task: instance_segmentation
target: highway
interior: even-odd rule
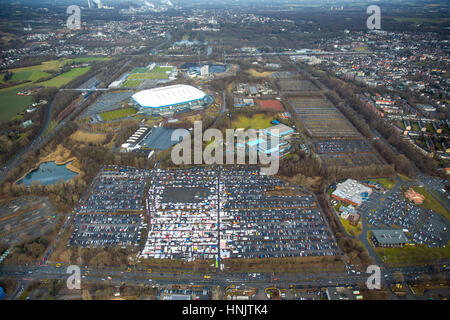
[[[152,272],[150,273],[134,269],[128,272],[117,268],[86,266],[80,266],[82,278],[81,282],[86,281],[95,283],[130,284],[150,284],[155,287],[174,284],[182,284],[187,285],[192,284],[210,287],[226,287],[232,284],[241,285],[262,289],[273,286],[289,288],[290,285],[308,287],[348,286],[361,284],[367,281],[369,274],[362,272],[320,273],[266,273],[256,277],[246,273],[218,272],[210,275],[210,279],[205,279],[203,274],[196,274],[184,273],[180,274]],[[32,266],[20,265],[16,266],[2,265],[0,269],[0,278],[17,279],[19,283],[17,290],[12,296],[13,299],[21,295],[28,282],[35,280],[53,279],[62,280],[68,279],[69,275],[66,271],[67,266],[56,267],[52,265]],[[381,268],[381,283],[388,285],[394,283],[394,273],[398,271],[402,273],[406,282],[414,280],[423,273],[431,273],[430,266],[422,266],[419,267]],[[450,259],[441,263],[450,263]],[[109,276],[112,280],[107,280]]]

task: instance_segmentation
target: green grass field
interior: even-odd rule
[[[345,219],[341,218],[339,218],[347,234],[354,236],[359,236],[362,232],[363,230],[361,222],[362,221],[358,222],[357,226],[355,226],[351,225],[349,221]]]
[[[441,24],[450,21],[450,19],[446,18],[424,18],[406,17],[393,18],[398,22],[408,22],[416,24],[424,24],[422,23],[431,24]]]
[[[90,70],[90,67],[86,67],[82,68],[73,68],[73,69],[54,78],[44,82],[38,83],[38,85],[40,85],[48,87],[54,87],[59,88],[65,85],[74,79],[84,74]]]
[[[155,66],[153,70],[152,69],[152,73],[162,73],[169,72],[174,68],[170,66]]]
[[[168,75],[165,73],[157,73],[151,72],[153,73],[139,73],[131,74],[128,78],[128,80],[135,80],[140,79],[138,80],[153,79],[168,79]]]
[[[140,73],[148,73],[149,71],[149,69],[145,68],[138,68],[140,67],[133,69],[131,73],[131,74]]]
[[[0,90],[0,122],[5,122],[10,120],[16,116],[19,113],[26,109],[33,101],[33,96],[18,96],[16,92],[22,91],[28,85],[19,85],[12,88],[8,88]]]
[[[108,57],[80,57],[78,58],[70,59],[73,61],[77,63],[82,63],[96,61],[106,61],[111,59]]]
[[[126,80],[122,85],[122,87],[138,87],[142,82],[142,80]]]
[[[375,250],[381,259],[389,266],[417,265],[418,265],[430,262],[435,262],[441,259],[445,259],[450,258],[450,246],[447,245],[445,248],[431,248],[424,246],[407,247],[399,248],[376,248]]]
[[[8,121],[15,117],[19,113],[23,111],[26,107],[32,103],[33,97],[29,96],[18,96],[17,92],[27,88],[32,87],[32,82],[35,86],[38,85],[60,87],[68,83],[75,78],[87,72],[91,68],[75,68],[68,72],[67,72],[47,81],[41,83],[37,83],[39,80],[50,76],[51,74],[45,71],[56,71],[60,68],[72,62],[80,63],[94,61],[108,60],[110,58],[98,57],[79,57],[81,58],[69,59],[65,58],[43,62],[43,64],[26,67],[11,69],[9,71],[13,72],[13,76],[11,80],[5,83],[20,81],[32,81],[29,83],[25,83],[0,90],[0,121]],[[0,74],[0,83],[4,83],[4,74]]]
[[[129,107],[131,108],[127,108],[115,110],[107,112],[101,113],[100,116],[104,121],[110,121],[127,117],[133,115],[137,113],[137,111],[135,108]]]
[[[250,128],[255,129],[264,129],[269,127],[273,125],[270,123],[273,119],[273,117],[265,115],[266,114],[255,114],[254,116],[250,118],[242,115],[238,116],[238,119],[233,121],[232,124],[233,129],[242,128],[246,129]]]
[[[387,178],[379,178],[375,179],[369,179],[367,180],[372,181],[380,184],[384,187],[390,190],[391,190],[395,187],[396,183],[395,180]]]

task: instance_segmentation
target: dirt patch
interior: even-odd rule
[[[106,134],[100,133],[90,133],[80,130],[78,130],[70,136],[70,140],[71,139],[77,142],[86,143],[101,144],[106,141],[107,137],[106,138]]]

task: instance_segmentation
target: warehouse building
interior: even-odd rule
[[[355,180],[351,179],[347,179],[345,182],[338,184],[336,189],[331,196],[336,199],[352,205],[358,207],[363,201],[368,200],[371,193],[372,193],[372,189],[362,184]]]
[[[372,230],[372,234],[371,239],[372,243],[377,247],[401,247],[408,243],[409,241],[405,234],[402,230],[394,229],[380,229],[376,230]]]

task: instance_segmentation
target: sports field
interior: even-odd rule
[[[151,72],[153,73],[139,73],[131,74],[128,78],[128,80],[135,80],[140,79],[138,80],[155,79],[168,79],[168,75],[165,73],[157,73]]]
[[[276,100],[258,100],[260,99],[256,100],[257,104],[261,109],[265,110],[278,111],[283,112],[284,110],[283,106],[280,101]]]
[[[239,115],[237,119],[232,122],[232,125],[233,129],[243,128],[244,129],[250,129],[248,128],[257,129],[264,129],[269,127],[273,125],[270,123],[273,119],[273,117],[265,115],[266,114],[256,114],[251,117],[243,116],[244,115]]]
[[[128,117],[137,113],[137,111],[135,108],[129,107],[131,108],[127,108],[115,110],[107,112],[101,113],[100,116],[104,121],[110,121],[123,118]]]
[[[54,78],[44,82],[38,83],[38,85],[40,85],[48,87],[54,87],[59,88],[65,85],[74,79],[84,74],[90,70],[90,67],[86,67],[82,68],[73,68],[73,69]]]
[[[142,80],[126,80],[122,85],[122,87],[129,87],[127,88],[134,87],[138,87],[140,84],[141,86]]]
[[[150,79],[157,80],[161,80],[168,79],[169,77],[168,72],[169,72],[174,68],[171,66],[155,66],[151,71],[147,68],[141,67],[134,68],[131,72],[131,73],[128,77],[126,83],[131,80],[146,80]],[[123,86],[126,87],[125,83]],[[130,83],[133,84],[133,82]]]

